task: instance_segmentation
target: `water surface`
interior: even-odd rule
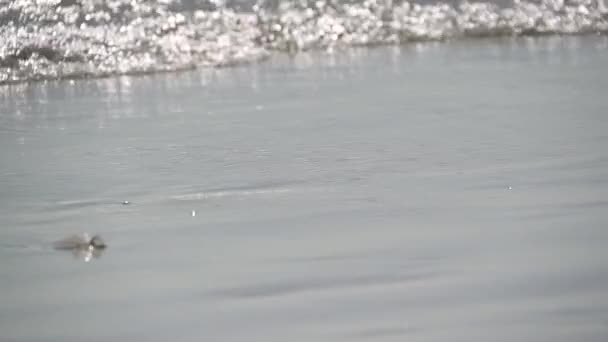
[[[3,341],[211,340],[216,341],[404,341],[605,341],[608,336],[608,265],[607,261],[608,125],[608,80],[606,36],[466,40],[369,49],[353,49],[340,53],[308,52],[294,56],[278,55],[263,63],[234,68],[158,75],[12,85],[0,88],[0,336]],[[101,234],[109,246],[102,257],[87,263],[47,247],[53,240],[82,231]]]

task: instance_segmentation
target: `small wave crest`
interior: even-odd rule
[[[402,44],[407,42],[485,36],[557,34],[608,33],[608,10],[604,0],[543,0],[539,2],[515,1],[508,7],[489,2],[465,2],[455,5],[446,3],[420,4],[406,1],[374,0],[339,2],[328,0],[276,1],[272,3],[263,1],[246,6],[241,2],[211,2],[196,0],[160,0],[156,1],[134,0],[0,0],[0,84],[35,80],[90,77],[170,71],[216,66],[224,66],[260,60],[275,51],[295,52],[310,49],[333,49],[352,46],[387,44]]]

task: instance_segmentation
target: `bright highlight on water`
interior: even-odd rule
[[[604,0],[544,0],[540,2],[515,1],[504,6],[491,2],[476,2],[421,4],[405,1],[284,1],[217,4],[180,0],[155,1],[133,0],[94,1],[58,0],[0,0],[0,84],[43,79],[93,77],[120,74],[131,74],[179,70],[213,66],[223,66],[256,61],[267,57],[274,51],[296,51],[321,48],[330,51],[351,46],[406,43],[412,41],[441,40],[468,37],[598,33],[605,34],[608,30],[608,10]]]

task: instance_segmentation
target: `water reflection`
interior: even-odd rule
[[[88,248],[90,249],[80,249],[72,250],[71,252],[72,256],[76,259],[82,260],[85,262],[89,262],[95,258],[100,258],[103,254],[105,250],[103,249],[99,249],[91,248],[93,249]]]

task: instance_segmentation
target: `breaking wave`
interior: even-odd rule
[[[0,84],[36,80],[91,77],[173,71],[206,67],[226,66],[261,60],[276,51],[293,53],[310,49],[325,49],[331,51],[347,47],[386,44],[402,44],[413,41],[441,40],[468,37],[516,36],[523,35],[608,33],[608,10],[604,0],[543,0],[539,2],[516,1],[507,5],[489,2],[437,3],[420,4],[406,1],[370,0],[351,2],[324,0],[279,1],[250,3],[189,0],[0,0]]]

